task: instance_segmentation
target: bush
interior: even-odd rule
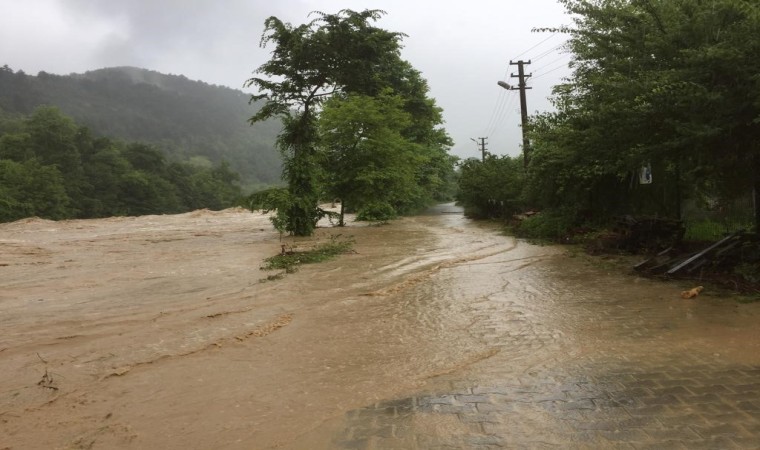
[[[353,239],[339,240],[340,235],[332,235],[329,242],[320,244],[309,250],[284,252],[282,254],[273,256],[265,259],[265,263],[260,269],[267,270],[283,269],[287,273],[294,273],[299,265],[316,263],[328,260],[333,258],[340,254],[349,252],[353,246]]]
[[[572,229],[575,224],[575,214],[567,211],[546,211],[528,218],[519,223],[515,230],[517,236],[533,239],[558,241]]]
[[[381,222],[391,220],[397,217],[397,212],[390,204],[383,202],[372,203],[360,209],[357,214],[356,220],[360,221]]]

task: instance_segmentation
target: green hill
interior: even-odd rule
[[[28,115],[41,105],[55,106],[97,135],[153,144],[163,151],[169,160],[184,161],[200,165],[215,165],[224,160],[241,175],[241,182],[247,187],[278,183],[280,179],[281,159],[273,143],[282,127],[278,121],[271,121],[250,126],[246,121],[258,109],[248,103],[249,95],[242,91],[191,80],[181,75],[169,75],[133,67],[108,68],[63,76],[41,72],[35,77],[3,66],[0,70],[0,109],[7,113]]]

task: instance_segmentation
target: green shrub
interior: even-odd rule
[[[704,220],[700,221],[686,221],[686,230],[684,240],[691,242],[712,242],[720,240],[729,233],[736,231],[741,228],[747,229],[751,229],[751,224],[747,224],[742,227],[741,224],[733,224],[729,226],[723,223],[711,220]]]
[[[269,270],[280,269],[285,271],[285,273],[293,273],[297,271],[297,265],[315,263],[331,259],[340,254],[350,251],[353,245],[353,240],[339,240],[340,235],[335,235],[330,237],[330,241],[316,246],[310,250],[302,251],[294,251],[288,252],[265,259],[265,264],[260,268],[263,270]]]
[[[558,241],[572,229],[575,224],[575,214],[568,213],[567,211],[545,211],[523,220],[516,228],[515,231],[518,236],[533,239]]]
[[[397,217],[396,211],[390,204],[383,202],[379,202],[377,203],[372,203],[365,206],[360,209],[357,214],[356,220],[360,221],[381,222],[391,220]]]

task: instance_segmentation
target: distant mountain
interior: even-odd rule
[[[28,114],[40,105],[53,105],[98,135],[153,144],[165,152],[169,159],[192,162],[197,164],[218,163],[224,159],[241,174],[243,184],[249,187],[280,182],[281,157],[273,145],[282,125],[277,121],[270,121],[250,126],[246,120],[256,112],[256,108],[248,103],[249,95],[241,91],[191,80],[181,75],[169,75],[133,67],[114,67],[63,76],[41,72],[35,77],[3,66],[0,70],[0,109],[7,113]]]

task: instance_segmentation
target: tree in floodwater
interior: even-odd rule
[[[278,197],[281,201],[277,208],[276,223],[282,224],[283,230],[301,236],[311,235],[321,214],[318,204],[319,184],[317,113],[321,104],[334,93],[358,93],[372,95],[379,93],[384,83],[374,74],[389,60],[398,60],[401,34],[387,31],[370,25],[385,13],[378,10],[353,11],[347,9],[334,14],[315,13],[318,17],[308,23],[295,27],[274,17],[266,19],[261,45],[275,44],[271,59],[255,71],[265,77],[251,77],[245,85],[258,88],[262,94],[252,95],[252,101],[264,100],[263,106],[249,121],[253,123],[272,117],[282,117],[284,128],[278,139],[278,145],[284,157],[283,174],[288,184],[287,195]]]
[[[344,212],[358,212],[359,216],[370,216],[377,220],[387,220],[395,216],[399,205],[407,199],[418,197],[422,188],[415,178],[415,171],[422,156],[420,146],[403,137],[402,133],[411,123],[411,115],[403,110],[404,100],[389,89],[375,97],[360,95],[335,96],[326,103],[319,122],[326,176],[325,189],[332,197],[341,199],[340,225],[344,225]]]

